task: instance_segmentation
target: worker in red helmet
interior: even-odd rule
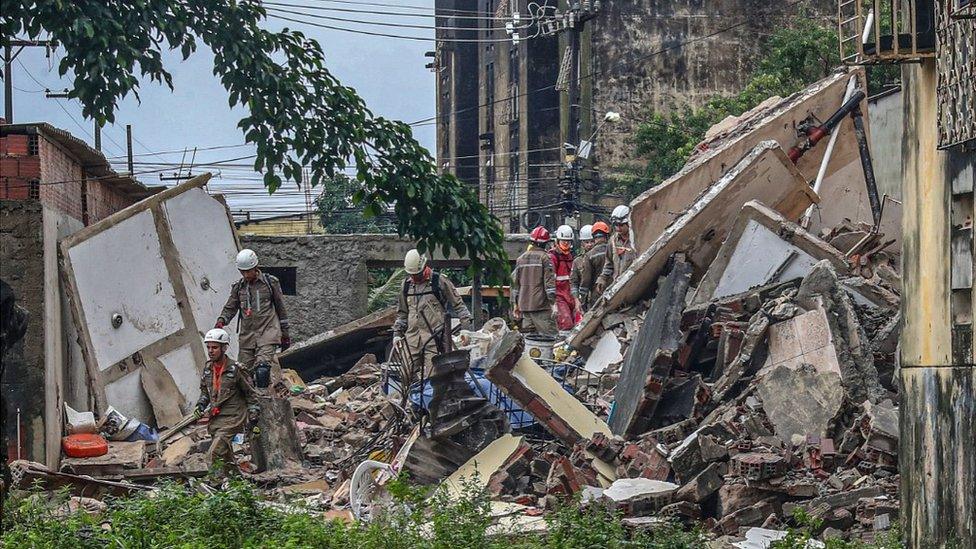
[[[571,276],[574,259],[572,248],[574,240],[574,230],[568,225],[561,225],[556,232],[556,245],[548,252],[554,268],[556,289],[556,322],[558,330],[565,331],[572,329],[581,318],[581,313],[571,290]]]
[[[513,303],[513,318],[521,323],[522,332],[534,332],[545,335],[556,336],[557,329],[554,319],[556,311],[556,291],[555,278],[552,261],[544,248],[550,239],[549,231],[539,225],[530,234],[531,243],[526,251],[517,259],[516,266],[512,274],[511,299]]]

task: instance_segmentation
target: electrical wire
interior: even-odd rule
[[[424,37],[400,35],[370,31],[358,29],[353,29],[309,21],[302,20],[280,15],[269,13],[267,18],[282,20],[311,26],[325,29],[364,35],[407,40],[427,42],[470,43],[502,43],[512,41],[508,38],[500,39],[440,39],[432,37]],[[534,37],[526,37],[521,40],[529,40]]]
[[[321,15],[299,11],[280,8],[267,8],[268,13],[283,13],[308,17],[319,20],[325,20],[358,24],[388,27],[442,31],[457,31],[477,33],[482,29],[476,26],[469,27],[437,26],[416,24],[373,21]],[[520,29],[527,29],[530,25],[519,27],[516,28]]]
[[[310,0],[322,3],[326,3],[348,5],[369,6],[400,9],[410,9],[423,11],[448,12],[452,15],[457,15],[470,14],[475,17],[485,17],[477,10],[462,10],[447,8],[436,8],[436,6],[424,6],[397,4],[352,1],[350,0]],[[339,12],[342,8],[328,8]],[[373,10],[368,13],[373,13]]]
[[[508,22],[510,18],[479,15],[471,15],[471,16],[452,14],[424,13],[380,12],[373,10],[366,10],[320,6],[304,4],[300,4],[276,2],[262,2],[263,5],[270,6],[298,8],[320,11],[325,11],[345,13],[367,14],[385,17],[400,17],[436,19],[443,19],[448,18],[466,20]]]
[[[782,13],[775,14],[762,14],[754,15],[737,23],[717,30],[702,36],[689,39],[628,60],[623,60],[604,69],[593,71],[585,75],[580,75],[578,80],[591,79],[597,76],[606,75],[611,71],[623,66],[632,66],[637,63],[685,46],[694,43],[706,40],[723,33],[739,28],[755,21],[755,19],[771,15],[782,15]],[[453,111],[414,121],[408,124],[412,126],[437,120],[439,116],[459,115],[466,112],[475,111],[487,106],[505,102],[554,89],[556,83],[515,95],[497,99],[471,107],[467,107]],[[672,125],[647,121],[657,126],[668,127],[686,133],[684,129]],[[801,3],[804,0],[796,0],[783,5],[784,11]]]

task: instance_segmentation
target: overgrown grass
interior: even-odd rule
[[[65,514],[58,509],[69,499],[66,493],[31,492],[10,497],[4,509],[0,547],[23,548],[210,548],[303,548],[426,549],[483,548],[487,549],[600,548],[698,549],[708,546],[702,533],[669,523],[634,534],[623,527],[619,516],[598,504],[581,507],[577,501],[571,501],[545,516],[547,534],[512,531],[500,533],[491,531],[490,500],[485,494],[469,489],[461,499],[454,501],[443,492],[414,487],[398,481],[389,488],[394,500],[388,511],[369,524],[351,524],[323,519],[320,513],[299,508],[287,511],[264,504],[259,493],[244,481],[236,481],[215,495],[205,495],[179,484],[166,485],[154,493],[106,500],[109,509],[96,517],[83,513]],[[780,549],[803,549],[817,525],[799,516],[798,527],[776,546]],[[870,545],[828,539],[827,549],[899,549],[903,546],[895,532]]]

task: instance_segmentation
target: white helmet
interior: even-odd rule
[[[220,328],[214,328],[207,332],[204,338],[204,343],[211,342],[216,342],[225,345],[229,345],[230,341],[229,334],[224,329]]]
[[[243,249],[236,255],[236,265],[238,270],[245,271],[255,268],[258,264],[258,258],[255,252],[250,249]]]
[[[616,225],[617,224],[625,224],[629,223],[630,208],[625,205],[619,205],[615,207],[611,214],[611,223]]]
[[[564,224],[558,227],[555,236],[556,240],[571,241],[574,239],[574,235],[572,227]]]
[[[580,230],[579,237],[581,241],[587,241],[593,239],[592,232],[592,225],[587,224],[587,225],[582,226]]]
[[[406,254],[404,260],[404,268],[407,273],[411,275],[416,275],[422,272],[425,267],[427,262],[427,258],[415,249],[411,249]]]

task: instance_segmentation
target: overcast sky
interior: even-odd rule
[[[204,45],[184,63],[178,52],[166,53],[164,60],[173,77],[174,91],[155,83],[145,81],[140,89],[141,103],[131,96],[120,103],[115,126],[104,127],[102,141],[105,154],[123,162],[115,168],[124,172],[125,123],[133,125],[135,161],[148,163],[181,162],[182,152],[166,153],[162,151],[241,145],[244,139],[236,125],[244,110],[228,108],[227,93],[212,72],[212,54]],[[434,76],[424,65],[430,61],[423,53],[433,49],[433,42],[358,34],[269,19],[268,29],[288,25],[319,41],[325,51],[327,67],[346,85],[355,88],[375,114],[408,122],[433,117],[435,107]],[[59,79],[56,68],[61,55],[56,49],[48,60],[43,48],[26,48],[13,64],[14,116],[16,122],[46,121],[92,143],[93,123],[82,118],[80,104],[74,100],[45,98],[44,88],[57,92],[71,85],[71,75]],[[211,187],[223,187],[233,211],[243,208],[264,212],[304,209],[304,196],[291,184],[269,198],[254,172],[246,167],[252,160],[242,160],[221,169],[222,175]],[[419,14],[433,14],[433,0],[372,0],[376,4],[397,4],[397,8],[318,0],[314,3],[285,0],[290,3],[341,9]],[[328,9],[312,12],[332,17],[433,26],[434,18],[332,11]],[[433,29],[384,27],[318,19],[320,24],[398,35],[433,38]],[[239,147],[197,152],[196,162],[210,162],[252,155],[252,148]],[[434,125],[415,126],[414,134],[423,145],[434,151]],[[159,175],[152,173],[139,176],[145,184],[160,185]],[[157,169],[158,165],[136,164],[135,172]],[[412,7],[429,7],[426,11]]]

